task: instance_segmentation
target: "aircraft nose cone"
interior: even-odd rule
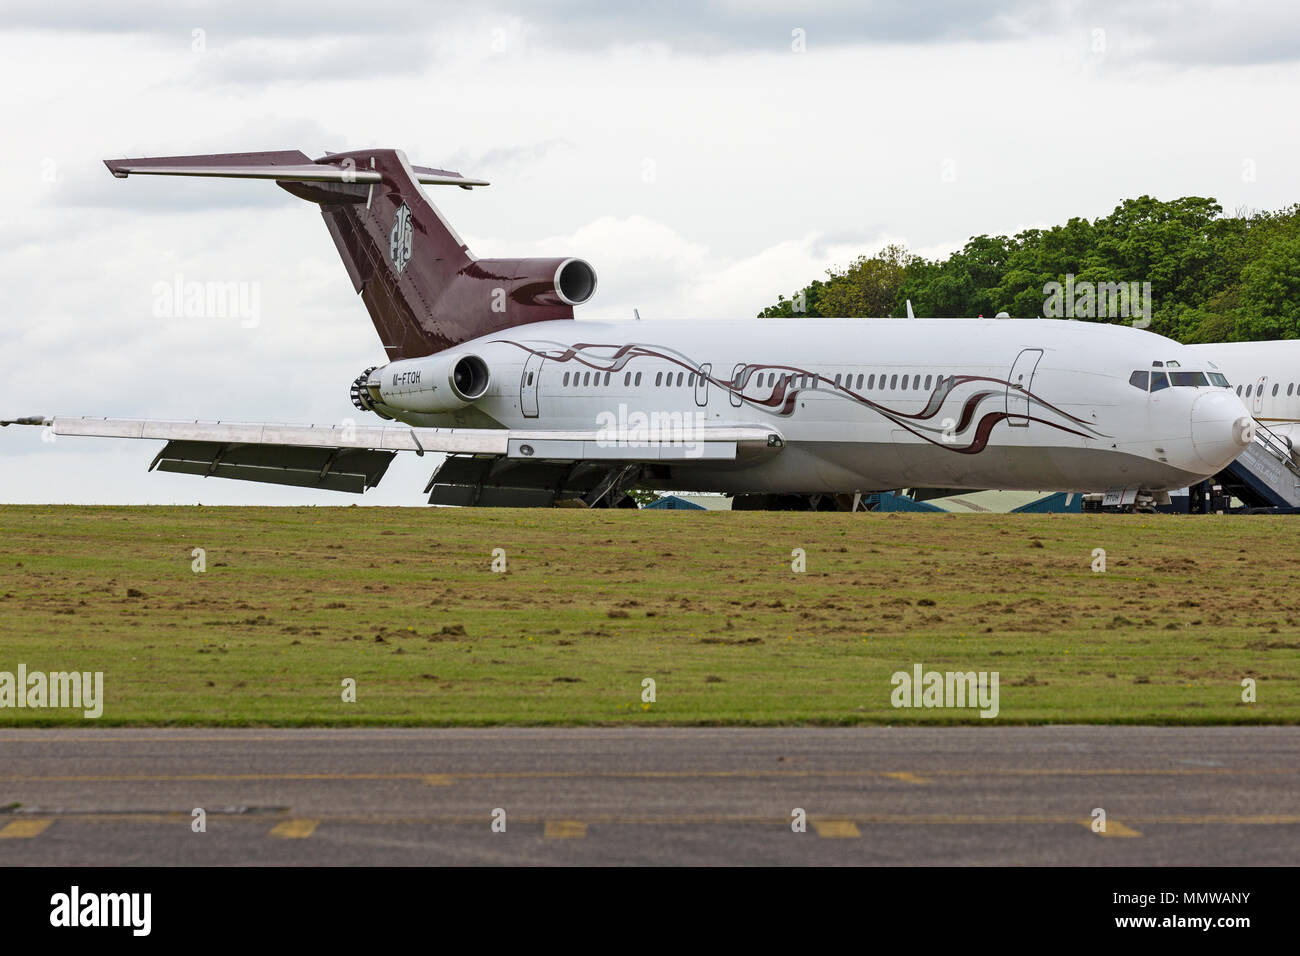
[[[1191,438],[1196,455],[1205,465],[1217,471],[1237,458],[1254,439],[1255,421],[1237,396],[1229,391],[1215,391],[1198,397],[1191,407]]]

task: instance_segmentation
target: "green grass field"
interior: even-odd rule
[[[911,515],[332,508],[149,508],[0,506],[0,671],[103,671],[106,702],[100,724],[276,725],[981,723],[973,710],[894,709],[889,676],[919,663],[930,669],[1000,673],[1000,722],[1300,723],[1300,635],[1289,620],[1300,564],[1293,519],[1261,517]],[[0,725],[87,724],[78,711],[4,708]],[[505,549],[508,572],[492,572],[492,549]],[[1242,702],[1244,677],[1257,681],[1257,702]],[[794,548],[806,551],[807,572],[790,570]],[[343,679],[356,680],[357,702],[342,701]],[[1091,571],[1095,548],[1106,549],[1107,571]],[[656,702],[641,701],[644,678],[656,681]],[[194,548],[206,551],[206,572],[192,571]]]

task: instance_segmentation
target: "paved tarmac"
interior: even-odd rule
[[[1053,727],[686,729],[118,729],[0,730],[0,865],[328,865],[563,864],[1300,865],[1300,727]],[[1106,832],[1092,828],[1096,808],[1106,811]],[[206,832],[194,832],[195,808],[205,811]],[[795,832],[796,808],[806,816],[805,832]]]

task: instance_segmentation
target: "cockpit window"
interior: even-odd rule
[[[1143,391],[1147,391],[1149,386],[1149,372],[1145,371],[1135,371],[1130,375],[1129,383],[1133,386]]]
[[[1211,384],[1218,387],[1229,388],[1231,387],[1225,375],[1217,372],[1209,372],[1208,374]]]
[[[1150,391],[1155,392],[1169,387],[1169,382],[1165,372],[1152,372],[1151,379]]]
[[[1171,371],[1170,376],[1173,387],[1208,387],[1208,380],[1204,372]]]

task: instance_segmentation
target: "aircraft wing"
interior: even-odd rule
[[[766,428],[743,426],[708,426],[685,441],[668,436],[660,441],[587,430],[515,430],[353,425],[306,425],[39,416],[0,421],[0,425],[20,424],[46,427],[56,436],[101,437],[166,441],[149,469],[360,493],[378,484],[398,451],[429,452],[502,460],[515,459],[526,462],[581,462],[609,464],[735,460],[742,449],[776,450],[784,446],[780,435]]]

